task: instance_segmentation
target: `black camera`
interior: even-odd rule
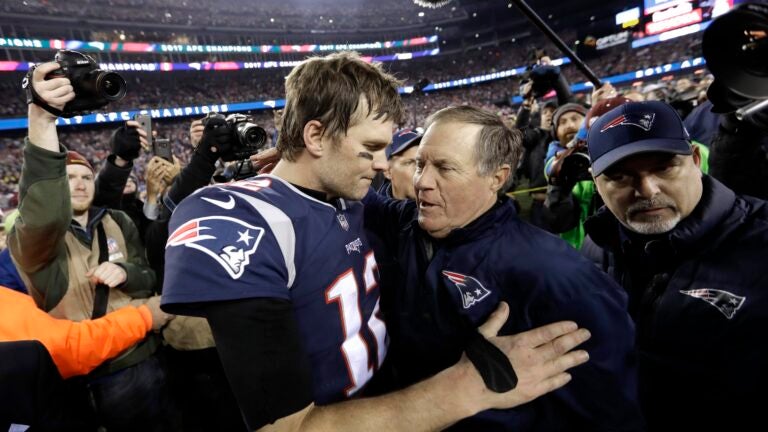
[[[536,98],[541,98],[554,89],[560,79],[561,70],[558,66],[554,66],[545,51],[531,47],[529,51],[527,58],[532,65],[527,68],[521,78],[520,88],[522,97],[527,98],[532,95]],[[524,86],[530,81],[531,85],[527,92],[523,92]]]
[[[75,98],[66,104],[60,115],[67,118],[88,113],[104,106],[111,102],[122,99],[126,93],[126,82],[118,73],[101,70],[93,58],[80,52],[68,50],[59,50],[55,56],[55,61],[60,64],[60,68],[48,74],[45,79],[64,77],[69,79],[75,93]],[[31,86],[30,82],[32,70],[29,72],[22,85],[25,89]],[[33,101],[42,107],[48,109],[44,106],[45,102],[33,97]]]
[[[225,123],[218,127],[224,127],[228,128],[229,142],[229,151],[222,152],[219,157],[224,162],[247,159],[252,155],[257,153],[265,147],[267,143],[267,135],[265,130],[254,123],[251,117],[243,114],[231,114],[225,117],[222,113],[209,113],[202,121],[205,126],[211,118],[225,119]]]
[[[765,106],[768,99],[768,17],[768,6],[756,3],[744,3],[713,21],[704,33],[702,46],[707,65],[715,79],[708,91],[708,96],[713,104],[712,112],[721,113],[736,112],[737,116],[751,117],[752,122],[768,130],[768,111]]]
[[[529,97],[532,91],[534,98],[541,98],[554,89],[555,86],[560,78],[560,69],[558,66],[548,65],[540,65],[536,64],[529,67],[527,71],[524,74],[521,83],[521,87],[528,82],[533,82],[529,93],[520,95],[525,98]]]
[[[580,181],[593,179],[590,172],[591,163],[585,142],[574,140],[573,143],[569,143],[565,151],[557,155],[556,159],[553,163],[549,180],[551,184],[567,188],[571,188]]]

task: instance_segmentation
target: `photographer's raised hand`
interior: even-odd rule
[[[67,102],[75,98],[74,90],[69,79],[61,77],[46,79],[47,74],[60,68],[59,64],[55,62],[49,62],[38,65],[32,74],[31,83],[35,91],[44,102],[56,109],[63,109]],[[47,150],[59,152],[59,143],[55,126],[56,117],[34,103],[29,103],[28,116],[29,124],[28,135],[31,143]]]
[[[190,126],[190,141],[193,148],[198,146],[203,135],[203,132],[205,128],[203,124],[202,120],[198,119],[193,121]]]
[[[592,105],[594,105],[598,102],[604,99],[609,99],[618,96],[617,90],[613,87],[611,83],[605,82],[602,86],[593,90],[592,95]]]
[[[146,176],[145,180],[147,187],[147,202],[156,203],[158,196],[166,187],[170,183],[166,183],[165,178],[168,172],[168,165],[172,165],[170,163],[159,157],[155,156],[147,163]]]
[[[173,163],[170,162],[163,159],[166,165],[166,171],[164,176],[164,180],[168,185],[172,184],[174,180],[180,173],[181,169],[180,160],[175,156],[173,156]]]
[[[206,122],[201,139],[195,150],[196,153],[201,155],[210,162],[214,163],[219,159],[221,154],[225,153],[230,150],[232,145],[230,141],[231,135],[226,119],[214,117],[210,117]]]
[[[138,157],[141,149],[149,149],[149,143],[147,134],[140,126],[138,122],[130,120],[124,125],[114,131],[110,139],[110,144],[111,152],[117,156],[115,163],[119,166],[124,166]]]
[[[275,148],[269,148],[251,156],[249,158],[252,164],[254,170],[258,172],[258,174],[269,174],[281,157],[281,153]]]

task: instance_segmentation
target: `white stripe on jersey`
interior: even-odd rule
[[[336,208],[332,205],[326,202],[317,199],[304,193],[293,185],[280,177],[270,174],[262,174],[255,178],[261,178],[266,177],[278,181],[284,185],[297,194],[304,198],[317,203],[328,207],[336,211]]]
[[[295,266],[295,245],[296,241],[294,228],[291,220],[283,211],[271,204],[252,196],[248,195],[229,189],[226,191],[243,199],[255,208],[267,223],[276,239],[283,255],[288,274],[288,282],[287,286],[290,290],[294,281],[296,273]]]

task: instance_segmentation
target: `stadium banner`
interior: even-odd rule
[[[703,31],[710,25],[712,21],[706,21],[708,22],[699,23],[658,34],[637,39],[636,39],[631,42],[631,46],[633,49],[655,44],[691,34]]]
[[[438,35],[432,35],[392,41],[379,41],[359,43],[307,44],[273,45],[213,45],[179,44],[152,42],[108,42],[69,40],[7,37],[0,37],[0,48],[13,49],[28,49],[51,50],[65,49],[86,52],[154,53],[292,53],[306,53],[350,50],[359,51],[398,48],[425,45],[438,42]]]
[[[225,113],[271,109],[284,107],[285,99],[272,100],[240,103],[160,108],[122,111],[90,114],[85,116],[76,116],[70,119],[57,118],[56,122],[57,126],[104,124],[131,120],[134,114],[147,114],[156,119],[182,118],[192,116],[203,116],[211,112]],[[602,81],[617,84],[646,79],[698,67],[705,66],[704,58],[698,57],[678,62],[672,63],[612,76],[601,78]],[[438,83],[429,84],[421,91],[426,92],[443,90],[520,75],[525,72],[525,67],[513,69]],[[11,118],[9,119],[0,119],[0,130],[23,129],[27,127],[27,118]],[[592,91],[593,85],[589,82],[572,84],[571,91],[576,92]],[[414,92],[413,87],[404,87],[399,89],[400,94],[409,94]],[[564,65],[570,63],[567,58],[553,60],[554,65]],[[515,96],[510,102],[517,104],[522,102],[521,96]]]
[[[138,62],[124,63],[101,63],[100,68],[110,71],[166,72],[177,71],[213,71],[259,69],[282,68],[292,68],[299,64],[301,60],[293,61],[234,62],[207,62],[173,63],[166,62],[158,63],[142,63]],[[376,56],[360,56],[365,62],[380,62],[403,61],[421,57],[434,56],[440,53],[439,47],[434,49],[415,52],[399,53]],[[0,61],[0,72],[26,71],[36,63],[15,61]]]

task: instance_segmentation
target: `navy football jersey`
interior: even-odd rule
[[[379,310],[379,293],[376,261],[363,231],[363,207],[361,203],[338,199],[334,205],[314,199],[278,177],[265,175],[222,186],[209,186],[188,197],[175,210],[170,221],[162,304],[165,310],[184,315],[198,314],[194,303],[265,297],[289,300],[293,306],[304,346],[312,366],[315,402],[319,404],[331,403],[351,396],[363,387],[383,361],[387,347],[386,329]]]

